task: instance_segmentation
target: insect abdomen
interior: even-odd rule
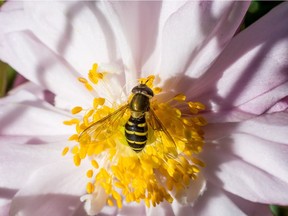
[[[125,125],[125,136],[128,144],[135,152],[139,152],[145,147],[147,140],[148,129],[147,126],[145,116],[144,114],[142,117],[138,118],[134,118],[131,116],[128,121]]]

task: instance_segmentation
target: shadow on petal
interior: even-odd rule
[[[78,196],[71,196],[63,194],[47,194],[45,195],[23,196],[16,196],[12,201],[10,212],[10,215],[37,216],[41,215],[45,216],[46,215],[61,216],[65,215],[66,216],[72,215],[78,208],[81,203]]]

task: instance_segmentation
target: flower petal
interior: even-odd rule
[[[67,102],[70,106],[75,106],[80,104],[89,105],[93,98],[91,94],[87,94],[87,90],[81,85],[77,79],[80,75],[61,57],[57,56],[46,47],[28,32],[19,32],[17,33],[11,33],[5,36],[5,40],[1,40],[0,58],[7,62],[29,80],[51,91],[61,98],[65,98]]]
[[[288,7],[288,3],[284,2],[255,23],[237,35],[225,49],[213,66],[200,80],[197,80],[197,86],[192,86],[189,92],[194,93],[193,97],[197,97],[198,100],[203,101],[213,105],[214,110],[228,109],[230,107],[237,107],[242,111],[254,114],[261,114],[287,95],[288,89],[288,82],[287,69],[288,61],[287,57],[288,53],[288,42],[287,38],[288,34],[287,19]]]
[[[0,29],[0,37],[1,41],[7,31],[8,32],[19,31],[27,29],[27,25],[28,23],[27,18],[23,12],[22,11],[23,6],[23,2],[15,2],[17,1],[11,2],[5,2],[5,5],[1,6],[0,13],[1,24]],[[15,19],[10,19],[13,17]]]
[[[277,113],[269,114],[240,123],[234,123],[212,124],[207,127],[206,134],[211,145],[208,144],[203,154],[205,160],[210,166],[208,174],[210,180],[216,182],[221,185],[227,190],[252,201],[267,203],[288,204],[288,195],[284,192],[288,187],[288,173],[286,168],[288,163],[287,156],[288,146],[286,145],[288,138],[287,132],[288,112]]]
[[[286,110],[287,112],[288,108],[288,96],[286,96],[286,97],[282,99],[275,104],[268,110],[266,111],[269,113],[284,111]]]
[[[200,197],[198,201],[193,208],[189,207],[182,209],[182,215],[187,215],[187,214],[200,216],[213,215],[217,212],[217,215],[225,216],[236,215],[238,216],[243,215],[261,215],[266,216],[271,215],[268,206],[252,203],[232,195],[226,192],[221,189],[216,187],[212,184],[208,184],[207,190],[202,197]]]
[[[287,143],[288,136],[287,131],[288,113],[287,111],[281,112],[268,114],[242,122],[234,123],[212,124],[208,124],[205,128],[205,136],[208,141],[216,140],[216,141],[234,134],[246,134],[251,135],[264,140],[276,143],[283,144]]]
[[[166,201],[165,201],[161,203],[155,207],[149,207],[151,208],[146,207],[146,216],[165,215],[166,216],[166,215],[168,216],[173,215],[173,212],[171,204]]]
[[[196,180],[191,180],[190,185],[188,185],[185,189],[179,193],[177,193],[175,199],[175,203],[177,202],[182,205],[193,205],[197,200],[204,192],[206,189],[206,181],[202,174],[200,172]]]
[[[58,1],[54,2],[24,2],[24,11],[29,20],[29,27],[33,32],[43,43],[60,56],[63,56],[78,72],[86,75],[93,63],[115,63],[119,60],[118,48],[116,44],[115,37],[116,37],[109,24],[105,9],[100,2],[67,2]],[[53,16],[51,16],[51,10],[53,10]]]
[[[250,201],[255,202],[275,204],[284,205],[288,203],[288,196],[286,192],[288,189],[288,183],[275,176],[271,175],[267,169],[264,170],[244,161],[238,157],[232,155],[228,152],[221,151],[221,149],[214,148],[210,146],[209,148],[206,148],[203,154],[204,159],[207,164],[207,172],[205,172],[205,176],[209,179],[208,180],[230,192]]]
[[[3,216],[9,216],[10,204],[9,200],[8,202],[0,206],[0,215]]]
[[[153,70],[159,72],[162,79],[166,79],[170,78],[172,80],[167,80],[167,86],[172,87],[169,85],[179,82],[179,91],[183,90],[183,86],[189,86],[192,84],[187,85],[183,85],[183,82],[187,83],[193,78],[197,78],[205,72],[230,40],[239,26],[249,6],[249,2],[237,2],[229,1],[225,2],[195,1],[188,1],[169,17],[163,28],[159,30],[162,34],[158,36],[162,39],[158,41],[161,50],[160,63],[159,67]],[[180,74],[187,75],[182,79],[175,80],[175,76]]]
[[[118,210],[118,212],[117,216],[135,216],[133,215],[142,216],[146,216],[145,211],[145,205],[142,203],[124,203],[123,207],[122,208]]]
[[[121,55],[127,70],[134,73],[134,79],[138,77],[139,79],[139,74],[143,69],[142,67],[149,58],[154,49],[157,45],[157,38],[161,33],[164,24],[170,15],[177,11],[179,7],[186,2],[163,2],[159,1],[155,2],[145,2],[141,1],[129,2],[118,2],[112,1],[107,5],[110,10],[110,19],[114,24],[112,26],[117,34],[118,43],[121,50]],[[155,64],[159,59],[155,58]],[[150,70],[149,73],[156,73]]]
[[[65,162],[63,159],[62,163],[56,163],[43,167],[33,174],[23,188],[16,195],[12,201],[10,213],[12,215],[25,215],[29,216],[46,215],[55,215],[59,216],[66,215],[73,215],[74,212],[80,204],[79,195],[84,193],[83,188],[85,188],[85,179],[82,174],[82,170],[72,165],[70,161]]]
[[[42,166],[44,166],[48,163],[53,163],[62,158],[61,157],[61,150],[58,148],[64,145],[56,144],[57,143],[42,145],[19,145],[14,143],[4,144],[1,140],[1,144],[0,146],[1,150],[0,159],[0,168],[1,176],[5,176],[4,178],[0,178],[0,188],[11,189],[18,189],[23,186],[23,185],[34,171]],[[20,172],[21,174],[21,178],[19,178]],[[10,194],[14,192],[11,190]]]
[[[72,117],[68,114],[65,114],[60,112],[52,107],[47,108],[48,105],[42,106],[41,102],[33,101],[26,97],[28,102],[20,104],[12,103],[1,105],[0,115],[0,119],[1,123],[0,128],[0,132],[1,136],[28,136],[36,138],[40,136],[52,136],[66,135],[73,134],[73,128],[65,126],[62,122]],[[25,96],[29,94],[27,94],[20,94]]]

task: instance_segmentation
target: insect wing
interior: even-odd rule
[[[165,126],[157,116],[157,115],[153,109],[154,108],[150,108],[149,113],[149,119],[148,121],[152,131],[155,138],[155,146],[157,149],[157,151],[160,151],[164,153],[165,152],[174,155],[177,153],[177,148],[174,140]]]
[[[114,133],[118,130],[121,123],[121,119],[124,115],[128,107],[128,105],[124,105],[114,112],[108,115],[102,119],[94,123],[83,131],[80,135],[79,139],[79,143],[83,144],[84,145],[93,144],[97,144],[97,143],[109,138]]]

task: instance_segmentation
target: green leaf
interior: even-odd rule
[[[0,61],[0,97],[1,97],[5,96],[7,91],[12,88],[12,87],[16,74],[15,70],[9,66],[9,65],[5,63]]]
[[[288,207],[280,206],[270,205],[270,209],[271,209],[273,215],[276,216],[288,216]]]

